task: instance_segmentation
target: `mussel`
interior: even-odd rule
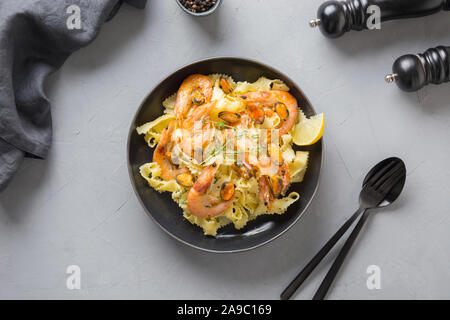
[[[227,77],[222,75],[220,78],[219,83],[219,85],[226,95],[232,92],[233,90],[233,88],[229,82],[227,78]]]
[[[220,193],[221,198],[223,201],[227,201],[231,199],[233,196],[235,192],[235,185],[231,182],[227,182],[229,183],[224,183],[221,188]]]
[[[219,118],[230,124],[233,124],[239,122],[241,117],[240,114],[234,112],[226,111],[220,111],[218,115]]]
[[[283,182],[282,178],[278,175],[272,175],[268,177],[270,188],[274,197],[278,198],[282,193],[283,191]]]
[[[281,102],[277,102],[274,106],[275,111],[278,115],[282,121],[287,121],[289,117],[289,112],[285,104]]]
[[[200,89],[196,88],[191,91],[191,96],[192,102],[196,105],[201,105],[205,103],[206,102],[206,98],[205,96]]]
[[[247,108],[249,112],[250,117],[258,124],[263,124],[265,119],[265,113],[263,108],[258,104],[253,103],[249,103],[247,106]]]
[[[177,175],[176,178],[176,182],[182,186],[187,188],[192,187],[194,183],[193,178],[191,174],[186,172],[187,173],[182,173]]]

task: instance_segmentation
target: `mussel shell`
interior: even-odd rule
[[[228,111],[220,111],[218,115],[219,118],[231,124],[237,123],[240,119],[241,118],[240,114]]]
[[[276,102],[274,106],[275,111],[278,115],[282,121],[287,121],[289,117],[289,111],[284,103],[280,102]]]
[[[283,191],[283,182],[282,178],[278,175],[271,175],[273,176],[269,176],[269,183],[271,190],[272,193],[274,197],[279,197]]]
[[[222,75],[220,78],[219,83],[219,85],[223,91],[227,94],[231,93],[233,90],[233,88],[226,77]]]
[[[200,89],[196,88],[191,91],[191,96],[192,102],[196,105],[201,105],[205,103],[206,102],[206,98],[204,94],[202,93]]]
[[[184,187],[192,187],[194,183],[192,175],[189,173],[185,172],[185,173],[178,174],[176,177],[176,182],[179,184]]]
[[[252,119],[258,124],[263,124],[265,119],[265,113],[263,107],[255,104],[248,104],[247,109],[248,107],[249,114]]]
[[[233,196],[235,192],[235,187],[233,183],[231,182],[227,182],[229,183],[224,183],[221,188],[220,193],[221,198],[223,201],[227,201],[231,199]]]

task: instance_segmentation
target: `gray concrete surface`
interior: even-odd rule
[[[7,191],[0,195],[0,298],[90,298],[277,299],[283,288],[357,207],[357,196],[364,173],[377,161],[392,155],[403,157],[409,170],[407,185],[402,196],[394,206],[373,216],[348,258],[329,295],[329,299],[413,299],[450,298],[450,217],[449,213],[450,173],[450,85],[434,86],[413,94],[406,94],[382,81],[396,57],[450,42],[450,23],[448,12],[422,19],[383,24],[382,30],[350,34],[339,40],[330,41],[307,25],[322,1],[314,0],[225,0],[221,8],[212,16],[198,20],[183,13],[173,0],[150,0],[145,11],[124,6],[112,22],[105,25],[98,39],[87,48],[76,53],[47,83],[47,92],[53,103],[54,137],[52,149],[47,161],[27,160]],[[307,214],[282,238],[254,251],[232,255],[214,255],[197,251],[176,242],[159,229],[146,215],[132,192],[127,173],[125,156],[127,132],[132,118],[142,98],[165,75],[194,60],[223,55],[250,57],[269,64],[285,72],[298,82],[317,110],[326,114],[325,162],[319,191]],[[295,298],[310,299],[327,269],[328,258]],[[77,264],[81,269],[81,290],[66,289],[66,267]],[[381,290],[368,290],[366,268],[374,264],[381,268]]]

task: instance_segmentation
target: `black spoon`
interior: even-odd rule
[[[314,257],[288,286],[282,293],[280,297],[283,301],[289,299],[338,241],[346,232],[360,214],[363,213],[363,217],[360,221],[339,255],[326,277],[314,298],[319,299],[324,297],[343,261],[367,217],[369,209],[380,208],[388,206],[396,200],[403,189],[406,179],[406,167],[404,163],[401,159],[393,157],[384,160],[371,169],[364,179],[363,188],[360,194],[360,207]],[[359,227],[359,230],[355,230]]]

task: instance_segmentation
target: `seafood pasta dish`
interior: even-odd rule
[[[216,236],[219,228],[232,223],[237,230],[243,228],[249,221],[266,214],[283,214],[291,204],[299,200],[300,194],[288,191],[290,184],[302,182],[308,164],[308,151],[294,150],[294,146],[304,146],[313,144],[321,138],[323,131],[323,114],[307,118],[300,109],[297,100],[289,93],[289,89],[281,80],[272,80],[262,77],[255,82],[235,82],[230,76],[217,74],[207,75],[193,74],[183,81],[177,92],[163,102],[164,114],[155,120],[144,124],[137,128],[138,134],[142,134],[149,147],[154,149],[152,162],[141,164],[140,173],[152,188],[160,192],[170,192],[173,200],[177,203],[188,221],[202,228],[205,235]]]

